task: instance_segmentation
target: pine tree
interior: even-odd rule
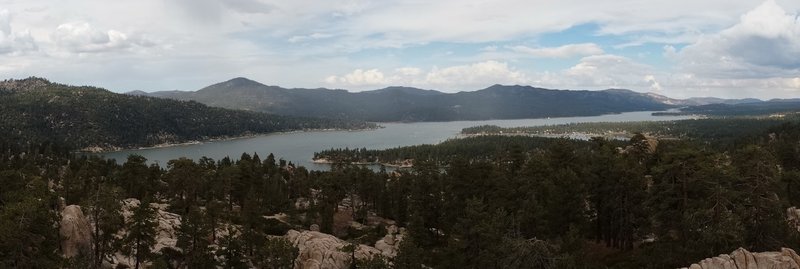
[[[93,194],[89,198],[89,205],[86,207],[89,215],[94,222],[92,234],[93,244],[94,249],[93,262],[94,268],[99,268],[104,260],[120,249],[119,241],[116,237],[117,231],[124,227],[124,219],[121,213],[121,206],[120,202],[121,196],[121,189],[104,184]]]
[[[155,210],[149,206],[149,198],[146,197],[139,205],[131,209],[133,213],[129,220],[125,223],[128,232],[123,239],[123,251],[126,255],[131,256],[135,259],[135,269],[139,269],[141,264],[151,259],[152,254],[151,247],[155,244],[155,240],[157,224]]]
[[[206,219],[206,215],[197,208],[193,206],[187,215],[182,218],[181,225],[177,233],[178,239],[176,246],[183,250],[184,258],[184,264],[185,268],[216,268],[215,260],[210,252],[209,246],[213,243],[210,241],[211,231]]]
[[[783,239],[788,237],[788,230],[784,220],[786,205],[782,203],[778,195],[781,191],[779,184],[780,175],[777,162],[771,153],[758,146],[747,146],[736,154],[734,161],[738,166],[741,178],[736,187],[746,191],[742,192],[742,198],[739,213],[743,217],[746,231],[746,240],[749,248],[756,251],[764,251],[781,247]]]
[[[418,246],[416,244],[413,238],[408,236],[401,241],[399,246],[397,255],[393,258],[393,264],[395,269],[419,269],[423,268],[424,250]]]
[[[122,166],[119,175],[119,185],[123,187],[130,198],[142,199],[147,193],[153,193],[150,189],[152,186],[151,182],[147,182],[150,172],[148,167],[146,164],[147,159],[139,155],[132,154]]]
[[[268,238],[264,244],[260,247],[258,249],[253,259],[254,264],[263,268],[278,269],[290,269],[294,268],[294,261],[298,255],[299,249],[291,244],[288,240],[280,237],[276,237],[274,238]]]
[[[58,216],[49,207],[49,200],[45,194],[46,186],[40,179],[31,183],[33,191],[29,190],[23,191],[23,199],[17,202],[0,206],[0,268],[58,268],[61,259],[57,252],[60,245],[57,222]]]
[[[218,255],[222,261],[221,266],[225,269],[244,269],[251,268],[248,266],[242,243],[243,240],[236,230],[229,227],[226,234],[220,239],[220,250],[218,251]]]

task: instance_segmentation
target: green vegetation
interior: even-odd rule
[[[6,82],[0,88],[1,125],[0,164],[0,268],[100,268],[119,252],[131,258],[133,268],[293,268],[300,249],[282,237],[290,231],[314,226],[349,243],[338,251],[349,254],[352,267],[364,268],[675,268],[742,247],[755,251],[800,247],[798,231],[786,223],[785,208],[800,205],[800,124],[793,114],[782,118],[731,118],[642,123],[597,123],[523,128],[477,127],[465,129],[468,134],[525,134],[476,136],[439,143],[382,150],[358,149],[331,149],[314,155],[335,163],[330,171],[310,171],[269,155],[243,153],[239,159],[174,159],[162,167],[133,154],[125,162],[72,154],[76,147],[121,145],[130,146],[289,129],[366,126],[360,122],[337,121],[333,123],[206,107],[196,103],[117,95],[97,88],[64,86],[37,79]],[[74,257],[64,259],[59,221],[62,203],[81,206],[90,222],[90,238]],[[373,256],[356,259],[356,243],[373,244],[389,230],[375,219],[394,222],[404,230],[396,258]],[[527,135],[573,132],[626,133],[628,140],[546,138]],[[177,216],[175,247],[156,246],[165,215]],[[413,168],[387,172],[350,164],[362,162],[400,163],[413,159]],[[635,131],[673,139],[653,140]]]
[[[255,112],[239,111],[210,107],[199,103],[113,93],[103,89],[85,86],[79,87],[53,83],[40,78],[31,78],[23,80],[0,81],[0,134],[6,142],[18,144],[40,144],[46,142],[79,149],[90,147],[110,148],[121,147],[126,148],[239,136],[254,134],[307,129],[327,129],[332,128],[355,129],[374,127],[374,125],[358,121],[302,118],[271,115]]]
[[[797,232],[785,223],[785,208],[797,204],[800,168],[800,124],[792,123],[773,127],[749,139],[737,149],[722,151],[703,143],[681,140],[661,141],[655,149],[640,134],[627,141],[610,141],[598,137],[589,141],[527,137],[486,136],[455,140],[417,150],[413,169],[387,173],[356,166],[338,165],[331,171],[309,171],[274,158],[243,154],[238,161],[202,159],[197,161],[185,159],[171,160],[166,168],[145,165],[141,156],[131,156],[123,165],[93,157],[76,157],[47,145],[35,147],[5,146],[0,151],[0,224],[0,254],[5,267],[52,267],[62,264],[76,264],[76,260],[64,261],[58,254],[59,236],[55,228],[57,196],[84,206],[91,218],[99,220],[92,252],[85,254],[93,269],[103,257],[120,249],[142,264],[177,264],[181,268],[244,268],[251,264],[261,267],[289,268],[298,250],[285,241],[270,236],[286,234],[286,229],[318,224],[321,231],[356,241],[364,235],[340,229],[335,216],[350,215],[355,222],[367,223],[366,213],[394,220],[408,231],[396,259],[377,257],[356,261],[357,265],[372,268],[419,268],[421,264],[434,268],[650,268],[674,268],[742,247],[757,251],[798,246]],[[154,234],[153,209],[141,206],[134,207],[128,222],[120,222],[118,204],[96,194],[108,193],[113,197],[133,197],[169,205],[168,210],[183,217],[182,225],[177,228],[179,250],[150,252]],[[289,214],[287,228],[261,217],[280,212]],[[121,227],[130,232],[123,238],[105,236]],[[307,208],[294,208],[297,201],[312,201]],[[351,201],[349,211],[339,212],[344,200]],[[385,152],[416,152],[410,146]],[[383,152],[366,150],[380,157]]]
[[[774,100],[766,102],[759,102],[736,104],[713,104],[683,108],[679,114],[700,114],[714,116],[759,116],[775,114],[781,114],[792,113],[800,111],[800,100],[794,99],[788,100]]]
[[[487,137],[471,137],[456,139],[451,139],[435,145],[428,144],[393,148],[382,150],[370,150],[365,148],[357,149],[330,149],[314,153],[314,160],[324,160],[336,164],[377,164],[400,165],[407,160],[426,160],[445,166],[453,161],[466,156],[472,160],[480,160],[485,161],[492,160],[501,153],[513,146],[526,151],[549,146],[558,140],[536,137],[489,136]],[[576,143],[584,143],[581,141],[572,141]]]
[[[629,138],[638,133],[642,133],[662,138],[687,139],[717,145],[730,145],[744,138],[762,134],[770,128],[796,121],[800,119],[797,115],[793,114],[784,117],[766,118],[747,117],[694,119],[671,121],[610,122],[595,122],[527,127],[519,127],[505,128],[489,125],[464,128],[461,133],[467,135],[495,135],[499,134],[508,135],[558,136],[569,136],[575,134],[581,134],[588,137],[599,136],[614,138],[624,137]]]
[[[495,85],[481,90],[470,92],[449,93],[405,87],[391,87],[378,90],[352,93],[342,90],[316,89],[288,89],[275,86],[269,86],[244,78],[236,78],[231,80],[212,85],[194,92],[157,92],[149,95],[153,96],[195,101],[212,106],[287,115],[337,119],[356,119],[379,122],[412,121],[443,121],[466,120],[509,119],[597,115],[632,111],[653,111],[667,109],[675,106],[665,104],[662,99],[646,94],[625,90],[586,91],[572,90],[552,90],[525,86]]]

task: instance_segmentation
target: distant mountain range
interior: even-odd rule
[[[289,89],[276,86],[269,86],[244,78],[237,78],[209,86],[193,92],[183,91],[167,91],[148,93],[137,91],[128,94],[195,101],[212,106],[285,115],[331,118],[340,118],[382,122],[397,121],[435,121],[509,119],[598,115],[623,112],[661,110],[677,107],[721,103],[732,104],[762,101],[755,99],[693,98],[682,100],[651,93],[642,93],[621,89],[613,89],[598,91],[574,90],[555,90],[516,85],[512,86],[496,85],[478,91],[450,93],[406,87],[390,87],[373,91],[353,92],[320,88],[316,89]]]
[[[253,134],[295,130],[339,128],[356,129],[371,126],[363,121],[320,119],[284,116],[212,107],[200,103],[114,93],[104,89],[86,86],[72,86],[50,82],[41,78],[27,78],[29,79],[0,81],[0,143],[11,143],[19,145],[46,143],[53,143],[75,149],[87,148],[106,149],[121,147],[136,147]]]

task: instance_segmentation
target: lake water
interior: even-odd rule
[[[362,131],[315,131],[272,134],[253,137],[159,148],[120,151],[101,154],[123,163],[129,154],[140,154],[150,161],[164,166],[169,160],[184,157],[195,159],[205,156],[218,160],[227,156],[236,159],[244,152],[257,153],[263,159],[272,152],[276,157],[304,166],[310,170],[327,170],[330,165],[316,164],[311,161],[314,152],[332,148],[355,148],[380,149],[421,144],[435,144],[457,136],[463,128],[484,125],[494,125],[505,127],[535,126],[585,122],[659,121],[687,119],[691,116],[652,116],[650,112],[630,112],[626,113],[584,117],[573,117],[507,120],[433,122],[405,123],[379,123],[386,128]]]

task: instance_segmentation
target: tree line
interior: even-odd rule
[[[0,134],[4,141],[19,144],[30,144],[53,143],[77,149],[96,147],[106,149],[151,146],[166,143],[176,143],[285,131],[313,129],[354,129],[375,128],[376,124],[344,119],[321,119],[301,117],[293,117],[211,107],[192,101],[183,101],[113,93],[104,89],[86,86],[71,86],[54,83],[38,78],[29,78],[24,80],[0,81]]]
[[[443,158],[418,158],[412,169],[390,172],[343,164],[334,165],[330,171],[310,171],[269,155],[243,154],[237,159],[175,159],[161,167],[133,154],[124,162],[71,154],[52,145],[24,146],[6,143],[0,152],[0,260],[3,267],[28,268],[50,268],[55,267],[94,268],[118,250],[134,258],[141,268],[145,263],[155,268],[248,268],[290,268],[298,250],[287,242],[272,236],[317,224],[322,232],[334,234],[353,243],[372,243],[381,235],[381,227],[371,227],[364,231],[342,230],[335,217],[347,202],[353,221],[366,223],[370,214],[393,220],[409,231],[396,258],[359,261],[354,265],[369,268],[579,268],[675,268],[742,247],[758,252],[785,247],[798,248],[797,231],[785,223],[785,208],[800,204],[800,124],[792,123],[769,129],[734,150],[722,150],[696,141],[661,141],[656,148],[641,134],[625,142],[597,138],[586,141],[521,137],[479,137],[449,141],[430,150]],[[92,251],[67,260],[59,256],[58,197],[68,204],[81,204],[94,224]],[[131,218],[121,218],[122,199],[168,204],[167,210],[183,217],[178,232],[178,248],[152,253],[155,219],[153,208],[133,205]],[[262,217],[286,212],[289,224]],[[470,145],[501,145],[475,151]],[[129,232],[122,238],[114,234],[122,228]]]

